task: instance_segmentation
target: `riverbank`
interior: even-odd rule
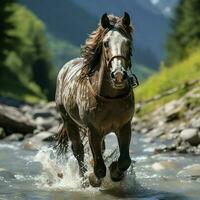
[[[162,145],[155,147],[154,152],[159,153],[173,152],[185,154],[187,153],[191,153],[196,155],[200,155],[200,88],[198,84],[197,86],[192,88],[187,92],[180,98],[169,102],[161,106],[155,110],[139,117],[134,118],[132,123],[132,127],[135,132],[140,132],[145,139],[150,142],[150,143],[154,141],[159,140]],[[153,104],[156,102],[152,101],[151,103]]]

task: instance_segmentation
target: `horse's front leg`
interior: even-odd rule
[[[98,187],[101,185],[101,181],[106,175],[106,167],[104,163],[104,161],[102,155],[102,138],[103,138],[101,134],[94,128],[90,128],[89,135],[89,142],[91,150],[93,155],[94,165],[94,173],[92,173],[89,175],[89,179],[90,183],[93,187]]]
[[[129,149],[131,138],[131,123],[129,122],[124,126],[116,133],[117,135],[119,146],[120,151],[120,155],[118,161],[114,161],[110,166],[110,175],[112,180],[114,181],[118,181],[122,180],[124,176],[124,172],[128,169],[131,163],[131,159],[129,153]]]

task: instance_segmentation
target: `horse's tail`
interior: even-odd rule
[[[56,149],[58,157],[59,156],[63,156],[61,155],[65,156],[66,155],[68,150],[68,146],[69,140],[67,131],[65,127],[64,128],[64,123],[63,123],[60,128],[57,135],[56,136],[56,145],[53,147]]]

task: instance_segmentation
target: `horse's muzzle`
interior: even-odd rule
[[[125,81],[127,78],[127,73],[125,70],[124,72],[120,71],[115,71],[117,72],[111,72],[111,77],[115,88],[121,88],[125,87]]]

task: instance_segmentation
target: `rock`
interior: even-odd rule
[[[49,132],[56,134],[58,133],[59,129],[60,126],[58,125],[54,126],[52,128],[48,129],[48,133]]]
[[[8,141],[12,142],[15,141],[22,141],[24,139],[24,135],[19,133],[15,133],[11,134],[11,135],[6,137],[5,140]]]
[[[157,162],[152,165],[152,169],[156,171],[169,170],[173,170],[178,168],[178,167],[175,162],[174,162],[170,160],[167,160],[163,161]]]
[[[30,105],[24,105],[20,107],[20,110],[24,113],[31,113],[33,109]]]
[[[35,123],[36,121],[37,127],[42,127],[46,130],[47,130],[57,125],[59,122],[54,118],[53,117],[45,119],[41,117],[37,117],[39,118],[36,118]]]
[[[184,141],[185,141],[191,144],[192,145],[196,145],[200,144],[200,138],[198,134],[198,130],[193,128],[191,128],[183,130],[180,134],[180,138]]]
[[[41,132],[38,134],[32,137],[32,139],[34,139],[42,141],[48,141],[52,140],[52,138],[54,135],[55,134],[50,132],[44,131],[42,132]]]
[[[29,150],[36,150],[40,148],[44,143],[42,142],[51,141],[52,141],[55,134],[45,131],[41,132],[37,134],[32,137],[26,139],[23,143],[23,148]]]
[[[0,139],[2,139],[6,137],[6,134],[3,128],[1,126],[0,129]]]
[[[199,119],[195,118],[193,119],[192,119],[190,123],[192,123],[189,125],[193,128],[200,129],[200,117]]]
[[[14,174],[9,171],[3,168],[0,168],[0,177],[2,177],[7,180],[10,179],[15,179],[15,176],[13,175]]]
[[[200,164],[192,164],[194,165],[190,165],[184,168],[179,172],[178,171],[177,177],[183,178],[187,178],[194,179],[200,178]]]
[[[52,102],[47,103],[45,107],[45,109],[50,110],[56,110],[57,108],[56,109],[56,104],[53,100]]]
[[[181,109],[177,108],[177,109],[171,111],[167,113],[166,114],[166,122],[171,122],[180,118]]]
[[[24,133],[29,133],[33,132],[33,131],[36,127],[33,121],[30,121],[19,109],[9,106],[5,106],[7,105],[0,104],[0,126],[3,127],[6,132],[15,132]]]
[[[27,140],[24,140],[23,144],[22,142],[22,147],[26,150],[38,150],[42,145],[42,143],[37,141],[38,140],[25,139]]]
[[[165,130],[161,127],[157,127],[159,128],[156,128],[152,130],[146,134],[147,137],[156,138],[164,134],[165,132]]]
[[[39,117],[44,118],[49,118],[54,116],[54,115],[51,111],[47,110],[43,110],[45,109],[41,110],[35,110],[32,114],[33,118],[35,119]]]

